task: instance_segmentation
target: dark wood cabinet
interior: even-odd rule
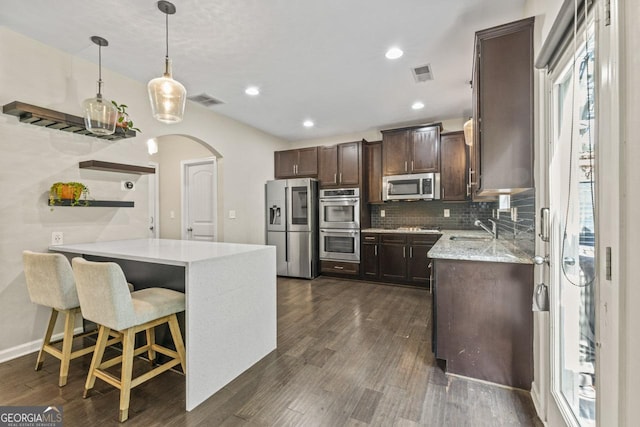
[[[531,297],[533,290],[533,265],[438,259],[434,261],[434,338],[436,358],[446,360],[447,372],[523,389],[530,390],[533,377],[533,314],[531,310]]]
[[[276,179],[303,177],[316,177],[318,173],[318,147],[310,147],[308,148],[296,149],[292,150],[278,151],[274,152],[274,175]]]
[[[363,279],[424,287],[429,287],[431,282],[431,260],[427,254],[439,238],[440,234],[414,234],[392,233],[363,233],[361,251],[361,275]]]
[[[342,276],[358,276],[360,271],[360,263],[354,263],[335,261],[326,261],[322,260],[324,261],[320,261],[320,269],[323,274],[335,275]]]
[[[468,196],[469,189],[467,185],[467,151],[463,132],[453,132],[441,135],[440,150],[441,165],[440,169],[441,191],[441,201],[464,201]]]
[[[361,170],[360,151],[361,142],[351,142],[329,147],[319,147],[318,156],[318,177],[320,188],[345,187],[356,187],[360,185],[360,174]]]
[[[377,141],[375,142],[368,143],[363,146],[364,154],[365,187],[364,192],[365,198],[364,203],[382,203],[382,141]]]
[[[473,118],[474,138],[471,153],[471,170],[472,192],[474,197],[493,196],[504,193],[513,194],[533,187],[533,34],[534,18],[529,18],[481,31],[476,33],[473,78]]]
[[[360,264],[362,277],[370,280],[377,280],[379,277],[379,260],[378,256],[379,240],[379,235],[375,234],[362,233],[361,261]]]
[[[383,152],[382,159],[384,176],[391,175],[433,172],[439,172],[439,153],[440,125],[383,131]]]

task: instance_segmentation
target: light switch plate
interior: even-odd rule
[[[234,210],[229,210],[229,219],[236,219],[236,211]]]
[[[386,214],[384,209],[380,210],[380,217],[385,217]]]
[[[450,216],[450,210],[448,209],[444,209],[443,214],[445,218],[451,217]]]

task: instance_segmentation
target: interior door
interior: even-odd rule
[[[551,392],[553,399],[550,404],[556,406],[569,426],[595,426],[598,382],[596,376],[596,291],[598,284],[596,269],[598,254],[596,250],[596,193],[597,177],[596,170],[597,116],[596,109],[597,95],[595,81],[595,41],[592,29],[578,41],[575,57],[572,48],[550,75],[551,89],[549,95],[550,144],[548,157],[550,218],[550,302],[551,344]]]
[[[183,226],[182,239],[187,240],[216,241],[216,173],[215,158],[183,161]]]
[[[159,188],[158,184],[159,170],[159,164],[155,162],[149,162],[149,166],[154,167],[157,172],[149,175],[149,238],[158,238],[160,230],[159,217]]]

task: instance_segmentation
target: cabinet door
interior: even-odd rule
[[[409,163],[407,159],[407,143],[408,131],[404,130],[399,131],[391,131],[383,133],[383,176],[409,173]]]
[[[360,142],[352,142],[337,145],[338,167],[338,181],[341,186],[358,186],[360,182]]]
[[[365,159],[365,163],[366,197],[365,202],[372,203],[382,202],[382,143],[379,141],[377,142],[364,145]]]
[[[318,147],[311,147],[297,150],[298,152],[297,175],[299,177],[316,177],[318,173]]]
[[[411,152],[409,169],[410,173],[439,172],[439,127],[435,126],[420,128],[412,131],[409,136],[409,148]]]
[[[295,172],[298,158],[298,150],[288,150],[284,151],[276,151],[274,154],[275,165],[274,166],[274,175],[276,179],[288,178],[296,176]]]
[[[338,156],[337,154],[338,150],[336,146],[330,147],[319,147],[318,152],[318,177],[320,188],[338,187]]]
[[[441,200],[446,201],[464,201],[467,196],[467,158],[463,132],[457,132],[441,136],[441,146],[440,150],[441,160]]]
[[[414,284],[423,287],[428,287],[430,282],[430,272],[429,265],[431,260],[427,255],[428,251],[432,248],[432,245],[421,245],[409,244],[408,246],[409,250],[407,268],[407,272],[408,280]]]
[[[386,280],[400,281],[402,282],[406,281],[407,275],[407,262],[406,258],[407,254],[407,249],[405,244],[387,243],[381,243],[379,246],[379,259],[380,277]]]
[[[366,243],[366,242],[362,244],[361,256],[361,260],[360,264],[363,278],[368,279],[377,279],[379,276],[378,251],[378,243]]]

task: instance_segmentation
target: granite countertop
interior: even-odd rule
[[[468,230],[441,230],[442,236],[428,253],[429,258],[443,259],[495,262],[527,264],[532,264],[531,257],[519,249],[508,240],[496,239],[491,239],[488,233],[484,231]],[[489,238],[489,240],[465,240],[464,237],[479,238]],[[459,240],[451,239],[452,236],[459,236],[463,238]]]
[[[499,239],[492,239],[489,234],[481,230],[451,230],[447,229],[438,231],[432,230],[416,230],[369,228],[360,230],[364,233],[391,233],[414,234],[442,234],[440,238],[428,253],[429,258],[476,261],[497,262],[527,264],[532,264],[531,257],[507,240]],[[468,237],[482,240],[465,240],[464,237]],[[458,240],[452,240],[451,236],[462,237]]]

